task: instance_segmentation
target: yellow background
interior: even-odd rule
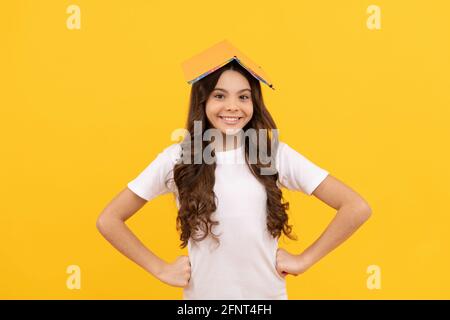
[[[95,225],[98,214],[114,196],[170,143],[170,132],[185,125],[190,86],[183,80],[181,62],[222,39],[228,39],[265,69],[273,81],[276,91],[263,87],[266,102],[280,129],[280,138],[362,194],[374,209],[371,219],[347,241],[299,277],[287,276],[289,299],[336,299],[450,298],[449,224],[450,220],[449,188],[450,26],[448,1],[223,1],[11,1],[3,3],[0,15],[1,194],[0,211],[0,298],[109,299],[182,299],[182,290],[162,283],[116,251],[98,232]],[[179,238],[175,228],[176,207],[172,195],[165,195],[150,202],[129,221],[129,225],[150,249],[169,262],[188,251],[179,249]],[[283,238],[279,245],[298,254],[316,239],[336,212],[315,198],[288,191],[285,196],[291,203],[290,214],[299,242]],[[381,30],[369,30],[366,25],[367,7],[372,4],[381,7]],[[66,8],[73,3],[81,8],[81,30],[68,30]],[[378,265],[381,269],[381,290],[369,290],[366,285],[368,265]],[[68,290],[66,267],[77,264],[81,269],[81,290]]]

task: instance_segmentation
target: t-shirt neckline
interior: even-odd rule
[[[241,144],[237,147],[232,149],[227,150],[215,151],[216,154],[223,154],[235,152],[241,150],[243,148],[243,144]]]
[[[244,163],[245,159],[243,149],[243,144],[240,144],[239,146],[233,149],[219,151],[215,151],[216,158],[218,164],[240,164]]]

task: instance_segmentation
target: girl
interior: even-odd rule
[[[97,227],[104,237],[122,253],[161,281],[172,286],[183,287],[183,299],[287,299],[285,276],[290,275],[296,276],[304,272],[346,239],[367,220],[371,213],[369,205],[359,194],[283,142],[272,143],[276,140],[270,132],[277,127],[264,104],[259,79],[233,60],[192,85],[187,125],[187,133],[183,142],[169,145],[121,192],[106,207],[97,220]],[[158,196],[170,192],[174,194],[178,210],[177,228],[180,232],[181,248],[188,247],[188,256],[180,256],[169,264],[158,257],[142,244],[124,223],[148,201]],[[301,191],[308,195],[313,195],[336,210],[337,214],[321,236],[301,254],[291,253],[278,247],[278,239],[282,232],[293,240],[287,214],[288,203],[283,202],[281,188]],[[259,159],[250,164],[249,154],[252,148],[261,149],[262,141],[272,152],[276,170],[274,174],[262,174],[262,169],[268,167]],[[201,150],[195,149],[195,122],[201,125],[201,134],[210,129],[218,130],[225,139],[201,140]],[[197,163],[193,161],[195,156],[207,149],[212,150],[213,163]],[[268,129],[270,134],[252,140],[241,133],[250,129]]]

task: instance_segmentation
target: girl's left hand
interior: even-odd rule
[[[280,276],[284,277],[289,274],[296,276],[306,271],[309,267],[308,263],[307,263],[302,255],[294,255],[281,248],[278,247],[276,257],[276,269]]]

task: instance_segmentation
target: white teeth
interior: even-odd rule
[[[240,117],[225,117],[221,116],[222,119],[230,121],[239,120]]]
[[[234,124],[238,122],[240,118],[241,117],[226,117],[220,116],[220,118],[224,121],[229,124]]]

